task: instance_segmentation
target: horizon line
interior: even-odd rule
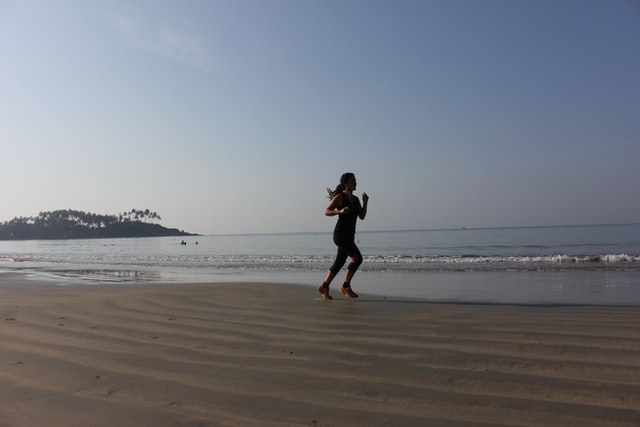
[[[469,227],[465,226],[457,227],[432,228],[387,229],[369,230],[360,230],[356,233],[391,233],[396,232],[400,233],[405,232],[440,231],[463,231],[509,229],[555,228],[582,227],[613,226],[629,226],[640,225],[640,222],[634,222],[632,223],[602,223],[580,224],[533,225],[490,226],[473,226]],[[284,235],[307,234],[330,234],[334,231],[287,231],[265,232],[242,232],[220,233],[200,233],[201,236],[215,236],[270,235]]]

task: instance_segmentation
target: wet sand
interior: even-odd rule
[[[334,301],[322,301],[310,286],[270,284],[206,284],[66,286],[26,283],[14,275],[0,276],[0,426],[542,426],[640,426],[640,307],[526,306],[479,304],[439,304],[416,300],[365,296],[349,301],[334,290]]]

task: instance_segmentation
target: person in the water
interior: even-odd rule
[[[344,265],[348,257],[351,257],[351,261],[347,268],[345,279],[340,291],[344,295],[351,298],[359,297],[351,288],[351,280],[364,259],[355,243],[356,222],[359,217],[363,221],[366,216],[369,197],[366,193],[362,193],[362,203],[353,193],[357,185],[355,174],[348,172],[341,176],[339,185],[333,190],[327,189],[331,200],[325,211],[325,216],[332,216],[339,215],[333,234],[333,240],[338,248],[336,257],[326,276],[324,281],[317,289],[325,300],[332,299],[328,287]]]

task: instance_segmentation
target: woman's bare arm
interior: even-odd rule
[[[343,194],[341,193],[333,197],[333,198],[327,207],[325,211],[325,216],[334,216],[340,214],[347,213],[351,208],[347,207],[340,209],[337,208],[342,204],[342,200]]]

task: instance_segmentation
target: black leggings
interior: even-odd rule
[[[334,274],[338,274],[340,270],[344,265],[349,256],[352,260],[347,269],[355,273],[364,260],[358,248],[353,240],[347,241],[338,241],[334,240],[334,242],[338,247],[336,258],[329,270]]]

